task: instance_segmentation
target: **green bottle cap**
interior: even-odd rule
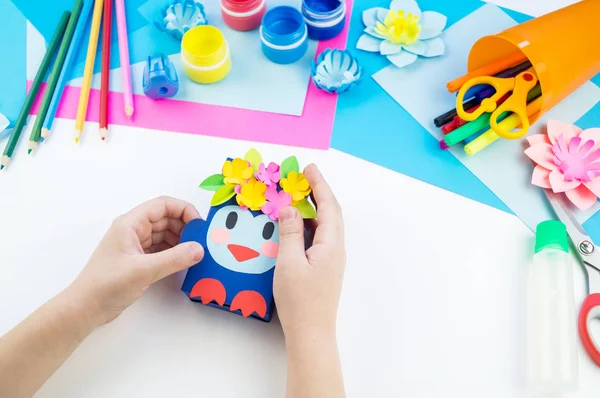
[[[537,225],[536,232],[536,240],[535,251],[536,253],[544,249],[552,248],[561,250],[568,253],[568,237],[566,227],[562,222],[553,220],[545,221]]]

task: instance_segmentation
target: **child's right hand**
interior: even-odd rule
[[[329,186],[316,166],[310,165],[305,170],[305,175],[310,184],[317,207],[316,230],[312,247],[305,251],[303,220],[297,209],[290,207],[281,210],[279,217],[280,246],[275,269],[274,294],[278,313],[288,344],[293,340],[304,337],[311,338],[315,337],[335,340],[337,311],[339,302],[345,265],[344,230],[341,208]]]

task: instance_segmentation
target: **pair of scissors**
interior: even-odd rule
[[[480,117],[485,113],[491,113],[490,120],[491,129],[500,137],[507,139],[517,139],[526,135],[530,126],[529,120],[526,109],[527,107],[527,98],[529,91],[535,87],[538,82],[538,78],[533,67],[511,78],[499,78],[491,76],[482,76],[471,79],[465,83],[459,91],[457,98],[457,104],[456,108],[458,116],[462,119],[468,121],[472,121]],[[463,105],[465,95],[471,88],[481,84],[492,86],[495,90],[495,94],[488,98],[483,99],[479,107],[474,111],[469,113],[465,110]],[[503,117],[505,112],[517,114],[521,121],[521,129],[513,132],[502,127],[499,123]],[[497,103],[502,97],[511,92],[513,93],[504,102],[499,105]]]
[[[562,197],[548,190],[544,190],[551,205],[559,220],[566,226],[567,232],[575,248],[579,258],[585,266],[588,284],[588,294],[583,303],[580,309],[578,320],[578,329],[580,338],[587,353],[597,366],[600,366],[600,341],[596,340],[590,332],[590,324],[593,319],[600,319],[600,248],[596,247],[590,237],[586,234],[581,225],[575,218],[573,213],[565,203]]]

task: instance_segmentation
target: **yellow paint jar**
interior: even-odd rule
[[[182,60],[185,71],[189,78],[195,82],[203,84],[209,84],[217,82],[226,77],[231,68],[231,57],[229,47],[221,31],[213,26],[205,25],[201,25],[193,28],[186,32],[182,40]]]

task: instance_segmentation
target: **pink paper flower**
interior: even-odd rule
[[[277,221],[279,214],[280,210],[285,207],[291,206],[292,200],[292,196],[284,191],[278,192],[276,188],[273,186],[269,189],[268,189],[265,195],[267,200],[267,204],[263,205],[261,209],[263,213],[267,215],[273,220]]]
[[[276,185],[280,180],[280,166],[275,163],[271,162],[266,168],[264,163],[261,163],[258,170],[255,174],[256,179],[264,183],[268,186]]]
[[[556,193],[564,192],[567,198],[577,207],[582,210],[590,208],[597,200],[600,195],[600,145],[600,128],[595,128],[583,130],[575,126],[556,121],[549,121],[547,127],[548,135],[538,134],[527,137],[530,147],[524,152],[535,164],[532,180],[532,184],[549,189]]]

